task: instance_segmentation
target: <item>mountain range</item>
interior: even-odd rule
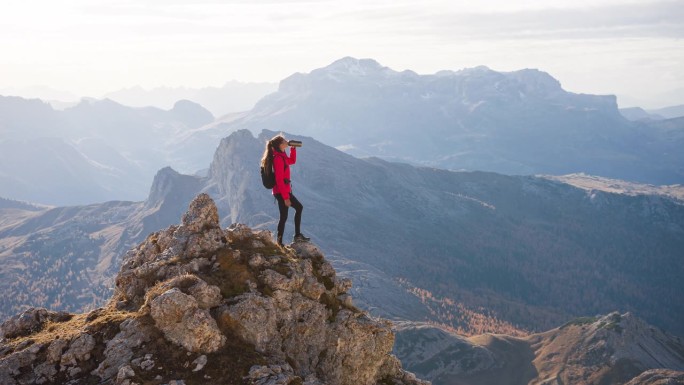
[[[215,116],[220,117],[232,113],[249,110],[262,97],[276,90],[278,83],[258,82],[242,82],[233,80],[226,82],[222,87],[205,87],[201,88],[181,87],[159,87],[148,89],[139,86],[129,87],[106,93],[100,96],[79,96],[71,92],[59,90],[44,86],[39,86],[16,88],[0,88],[0,95],[11,96],[16,96],[26,99],[40,99],[48,103],[56,110],[63,110],[77,105],[83,100],[108,99],[127,106],[139,108],[146,107],[154,107],[164,110],[172,109],[175,103],[180,100],[188,100],[201,105],[208,109]]]
[[[437,385],[554,384],[676,384],[684,380],[684,346],[681,340],[646,323],[629,313],[579,318],[546,332],[520,336],[484,334],[465,337],[436,326],[407,321],[395,322],[395,333],[389,331],[389,324],[358,309],[350,295],[351,281],[338,275],[318,247],[308,242],[293,243],[284,248],[276,246],[270,231],[255,231],[240,223],[221,229],[217,207],[206,193],[195,197],[179,223],[149,234],[143,242],[127,251],[115,280],[115,291],[104,306],[79,314],[30,308],[0,324],[0,383],[11,385],[54,383],[86,384],[181,383],[204,383],[208,381],[230,384],[428,385],[402,366]],[[396,357],[389,354],[393,344]]]
[[[196,171],[195,162],[196,152],[187,152],[187,143],[176,143],[183,134],[213,121],[213,115],[201,106],[188,101],[179,101],[168,111],[152,108],[130,108],[109,100],[97,101],[84,101],[74,107],[61,111],[54,110],[46,102],[10,97],[0,97],[0,191],[0,196],[52,205],[69,205],[99,202],[116,199],[143,200],[149,188],[149,182],[157,170],[170,163],[183,170]],[[206,156],[199,157],[206,162]]]
[[[489,331],[529,332],[546,330],[577,316],[629,311],[672,333],[682,335],[682,304],[677,299],[683,291],[679,259],[684,248],[684,205],[673,197],[652,195],[627,195],[582,189],[542,177],[521,177],[479,172],[455,172],[387,162],[376,158],[358,159],[307,137],[291,136],[306,143],[293,170],[294,192],[304,205],[304,230],[327,251],[340,274],[358,281],[357,301],[367,308],[376,308],[382,316],[438,322],[468,334]],[[154,228],[172,223],[192,197],[202,191],[212,194],[227,225],[236,222],[273,230],[277,219],[277,207],[255,173],[264,141],[275,133],[266,131],[257,139],[248,131],[239,131],[221,141],[206,177],[179,174],[168,167],[158,172],[146,202],[118,202],[35,211],[18,208],[4,209],[0,238],[3,289],[7,294],[0,309],[5,316],[28,306],[44,306],[72,311],[99,303],[111,289],[111,279],[119,264],[116,256]],[[288,226],[285,237],[293,234]]]
[[[348,57],[306,74],[297,73],[281,81],[278,91],[263,98],[248,114],[225,123],[221,128],[227,132],[247,128],[257,135],[262,129],[279,130],[312,136],[323,142],[356,156],[371,156],[445,169],[491,171],[507,174],[564,174],[582,172],[593,175],[654,184],[671,184],[684,182],[682,151],[684,126],[678,123],[676,133],[643,122],[633,123],[624,118],[618,110],[615,97],[571,93],[562,89],[558,81],[545,72],[529,69],[511,72],[497,72],[483,66],[456,71],[441,71],[432,75],[419,75],[411,71],[397,72],[370,59],[357,59]]]
[[[205,108],[189,100],[179,101],[170,109],[128,107],[111,100],[87,100],[63,111],[55,111],[45,102],[0,96],[0,197],[55,205],[95,203],[113,199],[144,200],[155,171],[168,165],[185,174],[204,173],[219,140],[237,130],[248,128],[256,135],[264,129],[308,135],[355,156],[371,156],[445,169],[488,171],[514,175],[583,173],[605,177],[654,184],[682,184],[683,176],[684,118],[630,122],[621,115],[612,96],[573,94],[562,89],[559,82],[543,71],[527,69],[513,72],[498,72],[482,67],[420,75],[410,71],[397,72],[369,59],[344,58],[308,74],[295,74],[281,81],[277,91],[262,98],[252,110],[216,117]],[[201,103],[227,101],[226,89],[207,89]],[[250,92],[240,92],[247,102]],[[179,89],[179,96],[190,90]]]
[[[463,144],[492,164],[489,155],[509,151],[504,163],[515,173],[514,157],[527,156],[545,165],[538,169],[548,175],[518,176],[482,171],[447,171],[433,166],[456,168],[429,157],[454,144],[430,131],[439,124],[411,124],[432,114],[418,109],[409,88],[432,77],[388,70],[374,62],[347,58],[309,74],[298,74],[282,82],[278,92],[262,100],[252,111],[215,119],[205,108],[184,100],[170,110],[125,107],[111,101],[88,101],[61,113],[38,101],[0,98],[3,154],[12,154],[0,160],[0,186],[37,186],[60,190],[59,180],[78,186],[68,193],[73,202],[96,193],[84,187],[94,186],[125,199],[70,207],[50,207],[0,198],[0,291],[0,319],[37,305],[74,312],[100,307],[111,295],[124,253],[151,233],[175,223],[196,194],[208,193],[216,202],[224,227],[241,221],[256,229],[275,229],[278,207],[255,173],[265,141],[277,132],[260,128],[300,127],[295,133],[314,131],[326,138],[286,135],[305,142],[293,171],[293,190],[304,205],[304,232],[320,245],[341,277],[355,282],[350,291],[356,305],[374,314],[402,322],[395,351],[409,368],[440,384],[492,384],[514,375],[522,383],[654,383],[681,378],[682,365],[681,340],[684,315],[681,252],[684,248],[684,206],[681,186],[650,186],[644,183],[679,183],[684,122],[681,118],[631,123],[621,117],[608,98],[568,94],[541,72],[496,73],[485,68],[435,74],[454,83],[447,94],[478,80],[483,83],[469,91],[481,91],[484,102],[474,107],[467,118],[454,108],[459,119],[481,118],[478,128],[494,134]],[[384,133],[390,139],[414,132],[410,158],[389,156],[408,141],[372,145],[375,127],[383,127],[396,112],[396,128]],[[124,196],[125,189],[144,189],[160,156],[184,166],[185,175],[167,166],[156,172],[145,201]],[[575,174],[555,177],[554,166],[576,165],[579,152],[589,156],[576,170],[596,173],[609,177]],[[536,123],[503,134],[503,114]],[[327,126],[320,123],[335,101],[352,100]],[[538,130],[556,118],[561,118],[562,138]],[[345,135],[359,143],[333,143],[340,127],[351,127]],[[522,142],[526,134],[541,135],[537,150]],[[509,102],[517,83],[526,85],[517,103]],[[377,108],[376,120],[363,126],[362,115]],[[556,151],[557,162],[546,162],[543,151]],[[42,165],[30,163],[36,158],[49,163],[46,173],[40,175]],[[622,174],[643,184],[616,180]],[[480,108],[498,100],[503,103],[492,109]],[[378,91],[395,82],[392,92]],[[405,109],[395,98],[406,97]],[[55,133],[68,132],[66,140]],[[290,223],[285,237],[293,235]]]
[[[190,88],[184,87],[159,87],[148,90],[141,87],[135,87],[123,89],[105,94],[102,99],[110,99],[124,105],[135,107],[155,107],[166,110],[171,109],[178,100],[188,100],[201,105],[211,112],[215,117],[221,117],[233,113],[251,110],[255,103],[264,96],[271,93],[277,89],[277,83],[247,83],[235,81],[228,81],[221,87]]]

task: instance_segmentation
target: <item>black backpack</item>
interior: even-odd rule
[[[262,182],[264,186],[266,189],[270,189],[274,188],[275,184],[275,174],[271,168],[271,173],[266,174],[263,165],[261,168],[261,174]]]
[[[272,166],[272,160],[271,163],[271,172],[267,175],[263,166],[260,169],[262,181],[263,184],[266,189],[272,189],[274,188],[276,183],[275,180],[275,173]],[[288,167],[287,163],[284,162],[284,171]]]

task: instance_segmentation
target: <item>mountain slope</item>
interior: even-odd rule
[[[360,160],[331,149],[309,138],[294,136],[305,143],[293,168],[294,192],[304,205],[304,229],[328,249],[376,267],[393,277],[404,277],[413,286],[445,299],[468,304],[469,309],[486,308],[496,317],[528,330],[545,330],[577,315],[607,313],[615,309],[635,312],[656,325],[680,334],[679,320],[684,312],[675,299],[682,290],[678,260],[684,245],[684,206],[668,198],[642,195],[634,197],[597,191],[588,192],[560,183],[534,177],[511,177],[487,173],[458,173],[385,162],[378,159]],[[210,170],[209,191],[216,196],[220,210],[229,214],[225,221],[239,221],[273,228],[277,219],[277,211],[269,194],[263,190],[255,171],[262,145],[273,133],[264,131],[258,140],[242,130],[221,141]]]
[[[293,168],[294,192],[304,204],[304,231],[329,251],[331,260],[352,260],[381,271],[385,282],[394,282],[394,293],[429,293],[437,302],[416,306],[411,319],[431,319],[471,333],[482,330],[460,320],[459,314],[484,308],[494,321],[486,323],[509,330],[546,330],[577,315],[607,313],[615,309],[637,313],[649,322],[680,335],[683,305],[676,299],[682,291],[680,252],[684,247],[684,206],[670,198],[654,196],[630,196],[578,189],[565,184],[534,177],[512,177],[487,173],[459,173],[386,162],[376,159],[359,160],[306,137],[296,137],[305,143]],[[278,213],[270,193],[262,188],[256,169],[264,141],[274,133],[265,131],[258,140],[247,131],[238,131],[221,142],[206,178],[183,176],[167,168],[158,174],[149,201],[142,206],[129,204],[121,216],[80,214],[80,208],[67,209],[75,217],[55,223],[41,219],[19,222],[26,232],[3,231],[3,259],[22,261],[26,252],[46,249],[37,243],[38,235],[26,236],[42,230],[83,246],[96,266],[117,266],[109,257],[96,258],[127,246],[139,235],[170,222],[193,195],[203,190],[215,197],[225,225],[238,221],[260,228],[274,229]],[[4,282],[41,280],[43,272],[5,269]],[[103,228],[115,226],[117,231],[105,232],[104,244],[87,245],[81,241],[84,233],[94,240],[100,239],[100,228],[88,224],[89,218]],[[9,296],[4,313],[22,303]],[[72,260],[67,251],[51,254],[50,258]],[[427,311],[439,303],[446,311]],[[53,218],[56,209],[39,217]],[[358,271],[353,279],[362,280],[364,272]],[[292,236],[292,226],[287,226],[286,237]],[[370,306],[383,308],[382,304],[368,302]],[[34,258],[46,258],[41,250]],[[63,290],[66,283],[55,282]]]
[[[571,318],[587,314],[604,314],[614,310],[634,312],[655,325],[681,336],[682,303],[676,300],[682,291],[680,252],[684,247],[684,205],[664,196],[629,196],[581,189],[538,177],[513,177],[488,173],[458,173],[353,157],[305,137],[293,137],[305,141],[293,170],[294,192],[305,206],[303,230],[328,251],[330,259],[364,289],[354,295],[369,308],[376,308],[386,316],[439,322],[469,334],[496,331],[511,333],[547,330]],[[256,139],[247,131],[238,131],[221,142],[206,178],[183,176],[168,168],[159,172],[146,204],[129,204],[122,215],[83,215],[98,206],[67,209],[73,217],[52,223],[57,209],[18,222],[23,234],[7,229],[0,234],[3,240],[1,253],[6,261],[24,261],[26,253],[36,250],[35,259],[47,258],[36,240],[40,231],[71,240],[90,256],[89,269],[112,273],[118,262],[110,257],[150,230],[170,223],[195,194],[203,190],[214,196],[225,223],[243,222],[257,228],[274,229],[278,213],[270,192],[263,190],[256,171],[263,144],[274,132],[264,132]],[[34,280],[39,282],[48,277],[42,271],[4,270],[3,282]],[[26,296],[8,297],[2,311],[6,314],[31,303]],[[72,259],[67,249],[49,255],[66,263]],[[367,279],[372,276],[392,289],[381,289]],[[51,279],[58,293],[70,284]],[[382,302],[374,302],[381,296],[369,296],[363,292],[386,292]],[[90,245],[81,241],[86,233],[95,241]],[[286,238],[292,235],[292,225],[286,226]],[[32,302],[45,297],[31,296]],[[400,303],[412,303],[403,309]]]
[[[646,378],[664,376],[655,374],[653,370],[679,371],[666,376],[684,376],[684,346],[680,339],[664,333],[630,314],[620,314],[616,312],[602,317],[586,317],[577,319],[549,331],[524,337],[514,337],[502,335],[481,335],[465,338],[432,326],[409,323],[405,323],[396,328],[397,336],[395,352],[407,368],[422,377],[432,380],[435,385],[459,384],[468,385],[501,384],[605,384],[646,383]]]

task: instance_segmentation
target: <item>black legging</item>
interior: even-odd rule
[[[277,229],[278,233],[278,237],[282,237],[284,232],[285,224],[288,217],[288,208],[285,204],[285,202],[281,194],[275,194],[275,198],[277,199],[280,213],[280,218]],[[303,206],[291,192],[290,197],[291,207],[295,209],[295,234],[300,234],[301,216],[303,210]]]

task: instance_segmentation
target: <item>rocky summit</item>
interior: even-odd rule
[[[395,340],[389,322],[371,317],[354,306],[350,294],[351,280],[340,278],[314,243],[295,243],[283,248],[275,244],[270,231],[254,231],[242,224],[234,224],[225,230],[220,227],[216,205],[208,195],[200,194],[191,203],[180,224],[151,234],[139,245],[126,254],[117,277],[114,295],[105,306],[81,315],[33,308],[9,319],[0,326],[0,383],[4,385],[29,384],[110,384],[125,385],[144,384],[357,385],[371,384],[424,385],[428,383],[403,370],[398,359],[390,354]]]

